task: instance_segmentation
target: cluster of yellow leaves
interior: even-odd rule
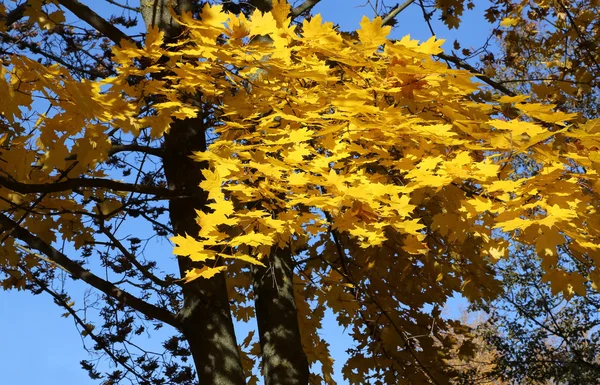
[[[595,156],[599,137],[594,121],[580,127],[572,124],[576,116],[553,111],[553,106],[525,102],[526,97],[500,98],[497,103],[483,104],[470,97],[478,88],[466,71],[454,71],[430,58],[441,51],[441,42],[433,39],[421,44],[407,38],[392,43],[385,38],[390,28],[381,28],[381,21],[363,19],[356,40],[340,34],[317,16],[297,27],[290,26],[286,12],[254,13],[249,19],[221,12],[221,8],[205,6],[201,22],[184,15],[181,21],[189,27],[188,38],[165,48],[160,33],[151,32],[144,50],[129,46],[117,51],[124,76],[137,75],[150,79],[130,88],[123,78],[111,81],[135,101],[150,93],[162,96],[150,123],[157,136],[166,131],[173,117],[193,116],[201,104],[215,105],[222,123],[213,128],[218,136],[207,152],[195,154],[195,160],[209,162],[201,187],[209,193],[211,212],[198,212],[199,234],[175,237],[175,253],[203,262],[221,258],[259,264],[276,248],[290,244],[295,251],[308,247],[310,257],[334,261],[340,256],[331,234],[337,234],[352,259],[350,270],[355,284],[367,284],[378,296],[378,306],[357,303],[335,271],[308,264],[296,278],[296,296],[303,342],[309,361],[323,364],[322,381],[330,382],[331,358],[318,333],[325,308],[333,309],[340,323],[349,326],[357,341],[365,345],[365,319],[379,319],[382,307],[399,315],[369,332],[375,342],[367,346],[382,360],[377,363],[361,354],[353,355],[343,370],[350,383],[361,383],[362,373],[393,365],[415,384],[424,379],[421,370],[396,364],[413,360],[414,353],[425,366],[441,371],[432,340],[419,339],[420,352],[411,352],[394,328],[400,327],[408,336],[435,333],[422,327],[433,323],[442,330],[441,321],[421,311],[425,303],[442,303],[457,290],[470,299],[495,296],[499,287],[489,264],[507,255],[514,241],[536,246],[555,291],[569,296],[582,290],[582,278],[597,280],[598,236]],[[557,262],[559,254],[568,251],[590,266],[589,278],[562,271]],[[188,272],[187,280],[213,276],[217,271],[208,267]],[[141,54],[155,63],[142,69],[126,64]],[[315,294],[307,277],[322,275],[322,294]],[[509,104],[519,118],[506,121],[501,115]],[[164,70],[160,57],[171,74],[162,78],[147,76]],[[238,305],[235,312],[242,319],[249,317],[246,308]],[[268,35],[273,42],[253,42],[257,35]],[[438,334],[444,348],[453,344]],[[401,302],[408,310],[395,313]]]
[[[206,5],[201,22],[184,15],[181,21],[189,28],[188,39],[177,43],[177,47],[164,46],[160,32],[149,33],[145,49],[125,47],[116,51],[125,75],[151,73],[162,69],[157,58],[166,57],[172,75],[127,89],[122,77],[114,80],[134,98],[149,92],[163,96],[154,121],[164,123],[157,133],[166,130],[172,116],[190,116],[196,108],[182,96],[201,93],[202,101],[218,104],[224,124],[214,127],[218,137],[208,152],[195,154],[195,159],[211,164],[200,187],[208,191],[212,213],[199,213],[200,234],[174,238],[175,252],[199,261],[218,258],[235,258],[257,263],[275,247],[305,245],[313,236],[334,231],[347,234],[363,248],[375,250],[393,239],[398,254],[443,256],[472,244],[472,253],[463,256],[477,265],[506,255],[510,240],[536,245],[550,267],[563,243],[592,263],[598,256],[597,200],[593,188],[598,179],[594,160],[599,138],[595,121],[579,127],[569,124],[577,115],[554,112],[552,106],[525,102],[523,97],[499,99],[499,105],[478,103],[468,96],[478,89],[467,72],[451,70],[429,57],[441,51],[441,42],[433,39],[421,44],[406,37],[394,43],[385,39],[390,28],[381,26],[381,20],[362,20],[357,40],[345,38],[317,16],[295,28],[283,12],[255,13],[248,20]],[[128,58],[144,55],[157,63],[142,70],[128,65]],[[502,121],[500,105],[508,103],[521,113],[518,119]],[[518,157],[526,157],[535,164],[535,172],[520,171]],[[249,43],[257,34],[270,36],[273,43]],[[561,235],[550,240],[544,235],[551,230]]]
[[[120,128],[118,120],[126,116],[118,111],[135,111],[120,96],[118,91],[101,92],[101,83],[75,80],[67,69],[58,65],[46,66],[24,56],[11,55],[0,67],[0,114],[4,120],[0,124],[0,135],[2,170],[1,178],[5,181],[24,185],[31,184],[46,186],[84,175],[88,177],[105,177],[105,172],[97,166],[108,159],[111,145],[109,132]],[[78,214],[90,211],[86,205],[72,196],[72,192],[68,190],[46,194],[20,193],[8,187],[0,189],[0,210],[8,212],[18,220],[22,218],[22,225],[34,234],[50,244],[59,239],[71,241],[77,249],[93,240],[93,233]],[[81,188],[79,192],[85,200],[93,196],[98,205],[92,209],[107,216],[119,210],[122,192],[108,192],[104,189]],[[18,264],[18,253],[13,242],[5,241],[2,246],[2,253],[7,259],[0,263],[11,266]],[[39,114],[34,125],[29,119],[35,112],[34,99],[50,114]]]

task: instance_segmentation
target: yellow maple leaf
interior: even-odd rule
[[[235,237],[229,242],[229,246],[234,247],[242,245],[252,246],[255,247],[264,245],[269,246],[273,244],[273,240],[272,236],[260,233],[253,232],[251,233],[245,234]]]
[[[227,266],[212,267],[205,266],[201,268],[194,268],[186,272],[184,280],[187,283],[196,279],[200,278],[209,279],[221,272],[227,269]]]
[[[99,213],[105,216],[115,215],[123,205],[120,201],[113,199],[107,199],[98,204],[98,209]]]
[[[205,168],[202,172],[204,179],[199,186],[203,189],[209,193],[209,197],[214,199],[222,195],[221,185],[222,187],[222,179],[217,171],[212,171]]]
[[[339,33],[334,30],[333,23],[329,22],[323,23],[322,16],[318,14],[308,19],[304,19],[302,26],[302,32],[304,40],[309,44],[317,44],[332,47],[338,47],[342,44],[343,40]]]
[[[242,253],[236,253],[232,255],[230,254],[225,254],[219,253],[218,256],[225,259],[233,259],[242,261],[250,263],[255,265],[262,266],[266,266],[256,258],[246,254]]]
[[[242,39],[250,34],[250,28],[249,23],[247,19],[243,13],[239,17],[233,18],[229,21],[228,26],[229,32],[226,33],[230,38],[235,39]]]
[[[530,96],[524,95],[518,95],[512,96],[502,95],[498,100],[499,103],[521,103],[525,101],[530,98]]]
[[[291,20],[289,17],[291,10],[291,8],[287,0],[273,0],[272,8],[271,12],[276,22],[278,27],[282,27],[287,25]]]
[[[503,27],[510,27],[518,25],[518,24],[520,20],[521,19],[517,18],[506,17],[500,22],[500,26]]]
[[[146,35],[145,42],[145,47],[144,47],[147,52],[151,52],[156,49],[161,48],[164,42],[164,32],[157,26],[151,26],[148,30]],[[158,57],[160,57],[161,53],[157,53]]]
[[[407,235],[404,239],[402,249],[410,254],[425,254],[429,249],[425,243],[421,242],[417,236],[413,235]]]
[[[255,9],[250,18],[249,28],[251,36],[268,35],[275,34],[278,30],[276,21],[272,13],[263,13],[259,10]]]
[[[418,46],[417,51],[429,55],[436,55],[444,51],[440,46],[446,41],[443,39],[438,39],[434,36],[433,36]]]
[[[364,15],[360,23],[361,28],[357,32],[359,38],[365,49],[375,49],[387,41],[387,36],[391,30],[391,26],[382,27],[382,21],[381,17],[377,17],[372,21]]]

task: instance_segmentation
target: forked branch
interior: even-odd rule
[[[181,326],[175,315],[169,311],[146,302],[114,285],[113,283],[103,279],[87,270],[47,243],[21,226],[4,214],[0,213],[0,224],[2,232],[11,232],[11,236],[25,243],[30,248],[40,251],[50,260],[61,266],[68,271],[74,279],[80,279],[109,296],[140,312],[150,318],[156,319],[179,329]]]

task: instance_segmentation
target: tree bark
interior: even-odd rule
[[[237,385],[246,384],[231,315],[224,274],[219,274],[210,279],[199,279],[183,285],[184,305],[180,315],[183,333],[189,344],[201,385]],[[201,117],[194,119],[174,122],[165,138],[164,145],[165,150],[164,161],[165,173],[169,188],[191,198],[171,200],[169,206],[171,222],[176,235],[196,235],[199,229],[196,220],[196,210],[205,209],[206,195],[198,186],[201,181],[201,170],[205,165],[190,159],[192,151],[206,151],[205,133]],[[195,264],[187,256],[179,256],[178,260],[181,276]]]
[[[242,385],[246,383],[232,320],[224,275],[219,274],[210,279],[199,279],[183,285],[184,306],[179,315],[182,332],[189,344],[199,380],[201,385]],[[196,210],[206,210],[207,194],[198,187],[202,177],[202,168],[207,166],[203,163],[196,162],[189,158],[196,151],[206,151],[205,129],[202,115],[194,119],[176,120],[172,123],[169,132],[164,138],[163,166],[169,189],[186,199],[176,198],[169,201],[169,214],[174,232],[178,235],[197,235],[199,230],[196,220]],[[147,27],[158,26],[165,34],[166,41],[175,41],[181,30],[171,15],[171,0],[155,0],[142,3],[141,12]],[[181,277],[186,271],[199,266],[186,256],[179,256],[178,261]],[[190,11],[193,0],[180,0],[173,2],[177,11]]]
[[[293,290],[293,274],[292,255],[289,247],[284,249],[277,249],[272,253],[267,267],[253,267],[253,285],[255,297],[255,305],[262,355],[263,372],[266,385],[301,385],[308,384],[309,371],[307,358],[302,347],[301,339]]]

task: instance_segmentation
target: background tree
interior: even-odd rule
[[[504,283],[504,294],[490,302],[474,306],[472,310],[488,312],[490,318],[479,326],[479,333],[495,353],[494,368],[490,375],[518,383],[563,383],[567,384],[596,383],[598,378],[597,295],[597,287],[587,287],[585,297],[573,292],[565,297],[555,292],[544,277],[543,250],[518,247],[511,252],[508,260],[498,265],[498,272]],[[497,1],[486,5],[485,15],[492,27],[489,43],[477,49],[463,49],[460,55],[451,58],[456,63],[475,69],[493,80],[489,85],[501,92],[528,94],[532,100],[552,104],[565,111],[575,111],[588,118],[597,117],[597,44],[597,19],[591,15],[597,14],[598,2],[545,2]],[[572,271],[586,268],[580,254],[563,247],[556,262]],[[523,164],[523,171],[536,172],[532,164]],[[461,49],[459,41],[454,48]],[[476,377],[467,377],[474,382]]]

